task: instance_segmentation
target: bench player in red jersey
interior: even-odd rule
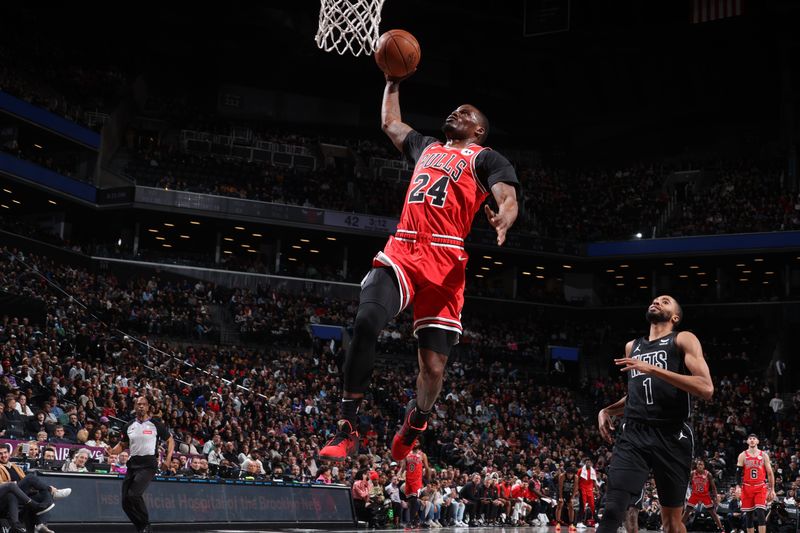
[[[721,522],[716,512],[717,502],[717,491],[715,482],[710,472],[705,469],[705,462],[701,459],[696,459],[696,467],[690,475],[690,487],[691,491],[683,516],[683,523],[687,524],[698,505],[702,504],[709,512],[717,527],[717,531],[724,531]]]
[[[759,440],[755,434],[750,434],[747,439],[748,449],[740,453],[737,462],[737,477],[742,483],[741,511],[745,514],[745,525],[748,533],[754,533],[754,525],[758,526],[759,533],[766,533],[766,513],[767,503],[775,497],[774,485],[775,480],[769,457],[766,452],[758,448]]]
[[[502,245],[517,216],[517,177],[512,165],[505,157],[482,145],[488,135],[489,125],[485,115],[472,105],[461,105],[448,115],[442,128],[446,142],[420,134],[402,121],[399,102],[399,80],[387,78],[382,105],[382,126],[391,141],[415,165],[396,232],[373,260],[372,269],[363,280],[352,340],[347,351],[344,366],[344,387],[337,433],[320,452],[319,459],[340,461],[357,453],[357,416],[359,405],[370,384],[374,363],[375,346],[379,333],[389,320],[413,303],[413,331],[418,340],[418,372],[416,398],[408,403],[401,428],[392,441],[392,457],[399,461],[407,455],[417,437],[426,429],[428,417],[441,390],[445,365],[452,346],[457,343],[462,332],[461,313],[464,301],[465,272],[468,256],[463,246],[474,217],[491,192],[498,207],[496,212],[486,205],[484,210],[497,235],[497,244]]]

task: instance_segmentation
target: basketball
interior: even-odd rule
[[[403,78],[413,73],[419,62],[421,55],[420,46],[415,37],[405,30],[393,29],[382,34],[378,41],[375,56],[376,63],[384,73],[393,78]]]

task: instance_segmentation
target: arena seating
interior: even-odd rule
[[[145,392],[156,399],[161,416],[174,431],[184,456],[201,455],[210,463],[207,470],[180,465],[184,475],[240,477],[244,461],[260,461],[266,476],[291,472],[300,480],[316,480],[321,469],[314,456],[334,427],[343,350],[311,339],[305,326],[319,320],[347,325],[353,319],[355,302],[292,297],[272,290],[230,292],[198,283],[147,276],[122,280],[111,274],[97,276],[81,267],[57,264],[43,257],[5,250],[0,265],[0,290],[46,302],[49,315],[46,324],[33,324],[23,317],[7,315],[2,319],[3,392],[27,403],[32,413],[45,412],[48,438],[53,438],[54,422],[70,424],[69,414],[77,415],[76,427],[87,427],[94,442],[116,442],[115,428],[131,417],[132,397]],[[624,382],[601,377],[574,388],[553,385],[556,376],[538,373],[523,357],[512,364],[508,354],[540,351],[555,336],[576,343],[590,332],[574,327],[558,333],[546,321],[494,322],[489,328],[477,317],[465,326],[464,344],[448,368],[444,389],[423,446],[438,469],[433,479],[463,484],[463,476],[472,472],[540,476],[545,493],[553,494],[557,469],[591,457],[602,481],[611,451],[596,432],[590,397],[599,407],[624,395]],[[759,340],[746,334],[735,344],[711,333],[705,345],[717,384],[715,400],[697,404],[696,436],[723,490],[745,434],[753,430],[764,435],[762,442],[773,454],[784,499],[794,494],[800,481],[796,445],[800,438],[791,421],[800,404],[800,393],[788,397],[785,408],[775,414],[768,405],[772,394],[754,360]],[[382,335],[372,397],[362,410],[362,462],[379,470],[379,483],[390,479],[397,469],[389,457],[387,443],[413,389],[414,361],[395,355],[413,350],[408,317],[400,316]],[[226,306],[255,345],[225,346],[207,344],[209,332],[200,333],[196,326],[213,329],[208,307]],[[94,317],[78,303],[53,290],[30,266],[89,305]],[[350,483],[355,470],[342,464],[333,472],[335,481]],[[528,331],[530,346],[517,346],[511,331]],[[18,438],[36,438],[31,424]],[[125,331],[139,337],[139,342],[125,335]],[[552,519],[552,508],[543,511]]]

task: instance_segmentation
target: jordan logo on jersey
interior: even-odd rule
[[[684,433],[683,431],[680,431],[679,435],[678,440],[684,439],[684,438],[688,439],[688,438]]]
[[[662,350],[658,350],[660,351],[646,353],[632,356],[632,358],[644,361],[659,367],[663,369],[667,369],[667,352]],[[629,377],[633,378],[643,374],[641,372],[632,369]]]

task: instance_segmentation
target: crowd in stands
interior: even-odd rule
[[[319,159],[316,170],[251,161],[210,154],[187,153],[174,145],[141,148],[125,169],[127,174],[142,185],[269,202],[398,217],[407,188],[406,179],[378,177],[379,169],[367,167],[373,158],[396,159],[400,157],[387,141],[336,139],[337,143],[350,147],[359,164],[341,166]],[[648,237],[659,224],[671,197],[663,182],[670,170],[649,165],[615,169],[559,169],[519,165],[517,169],[522,186],[521,201],[524,208],[514,230],[545,238],[574,241],[626,239],[639,232]],[[784,230],[800,228],[800,198],[783,190],[779,172],[748,163],[719,168],[714,184],[705,188],[690,186],[658,234],[673,236]],[[26,68],[20,68],[21,58],[0,45],[0,89],[77,122],[86,122],[85,108],[108,110],[108,103],[126,80],[120,69],[41,63],[25,61]],[[249,132],[250,143],[262,141],[309,147],[330,139],[286,132],[262,125],[245,123],[240,128]],[[72,177],[77,166],[59,153],[59,160],[33,153],[22,154],[18,148],[4,146],[4,150]],[[193,126],[210,132],[230,133],[234,128],[212,120]],[[480,215],[477,228],[489,229]],[[37,50],[37,59],[47,55],[45,50]],[[40,65],[35,72],[30,65]]]
[[[139,150],[124,171],[141,185],[268,202],[349,211],[355,211],[355,205],[352,197],[353,187],[345,178],[329,168],[316,171],[274,166],[268,163],[231,159],[213,155],[192,154],[175,150],[155,148]]]
[[[781,185],[781,175],[779,171],[760,168],[754,165],[744,165],[724,170],[708,189],[687,195],[686,200],[680,203],[676,214],[669,227],[671,236],[700,235],[726,233],[740,233],[797,229],[800,225],[800,196],[784,190]]]
[[[0,42],[0,90],[76,123],[99,131],[103,123],[86,112],[109,114],[114,99],[126,82],[126,74],[118,67],[102,65],[95,66],[87,65],[84,58],[79,62],[68,56],[69,51],[64,47],[62,42],[54,43],[40,37],[34,46],[10,48]]]
[[[592,412],[581,410],[581,398],[594,398],[599,407],[625,395],[622,380],[596,379],[579,389],[554,385],[553,375],[542,374],[522,359],[513,363],[506,357],[516,351],[539,350],[556,335],[567,341],[587,333],[577,328],[559,333],[523,320],[489,324],[465,323],[464,344],[448,366],[444,388],[421,444],[433,466],[422,496],[422,517],[411,517],[402,496],[402,464],[393,463],[386,447],[414,390],[415,362],[395,355],[413,346],[407,317],[400,316],[382,335],[379,363],[374,375],[372,396],[361,408],[361,455],[355,462],[331,466],[318,463],[315,455],[334,430],[343,356],[342,346],[311,340],[306,326],[316,321],[347,324],[354,314],[355,302],[286,295],[276,291],[235,291],[223,297],[223,289],[199,283],[142,276],[124,282],[108,272],[98,275],[28,254],[4,253],[0,270],[0,290],[46,302],[48,314],[43,324],[7,314],[0,325],[0,398],[4,399],[0,436],[18,439],[17,456],[44,453],[48,444],[75,444],[79,450],[62,468],[76,472],[98,468],[80,448],[116,444],[120,425],[132,417],[133,398],[143,393],[153,398],[158,413],[177,438],[180,456],[162,467],[163,474],[352,484],[355,496],[363,498],[362,518],[375,523],[419,520],[428,524],[548,523],[556,519],[559,475],[574,475],[590,458],[597,473],[599,505],[611,451],[596,430]],[[747,432],[763,434],[762,444],[773,455],[779,496],[790,505],[800,482],[798,463],[800,434],[791,422],[800,405],[800,393],[778,409],[771,390],[755,370],[755,350],[747,358],[711,334],[706,347],[717,387],[714,400],[696,404],[694,423],[700,451],[727,498],[735,498],[725,484]],[[269,336],[253,348],[197,343],[181,345],[164,337],[165,333],[191,340],[195,321],[208,319],[207,305],[225,301],[238,321]],[[53,290],[37,272],[99,311],[109,327],[97,320],[72,298]],[[657,516],[657,487],[651,487],[642,515],[644,521]],[[530,332],[530,347],[515,346],[511,331]],[[124,471],[125,456],[105,457],[109,470]],[[592,521],[579,507],[577,520]],[[129,337],[125,331],[136,331],[140,339]]]
[[[332,143],[348,147],[354,160],[343,167],[317,155],[316,169],[280,166],[211,154],[188,153],[175,142],[141,148],[126,170],[139,184],[239,198],[398,217],[407,188],[406,178],[379,178],[379,169],[368,167],[373,159],[399,159],[397,152],[384,137],[362,138],[288,131],[286,127],[255,121],[229,122],[180,99],[163,96],[152,90],[144,114],[165,119],[174,131],[187,129],[225,135],[246,131],[246,144],[251,146],[261,141],[307,148],[320,155],[319,143]],[[671,197],[664,183],[671,169],[650,165],[621,165],[616,168],[555,168],[518,165],[523,210],[514,230],[545,238],[575,241],[626,239],[639,232],[648,237],[658,225]],[[70,120],[97,128],[101,125],[88,118],[87,110],[108,113],[131,77],[123,64],[116,65],[99,51],[92,62],[86,56],[39,30],[38,34],[22,27],[10,29],[0,40],[0,89]],[[657,234],[668,236],[786,230],[800,228],[800,198],[787,190],[780,173],[769,166],[728,162],[716,166],[710,187],[692,184]],[[5,150],[70,176],[75,174],[75,162],[30,153],[21,154],[17,148],[5,146]],[[24,32],[26,47],[15,42]],[[489,229],[484,221],[478,227]]]
[[[8,293],[44,300],[49,305],[61,298],[67,303],[64,307],[58,307],[52,318],[57,326],[60,321],[73,319],[73,315],[80,313],[87,319],[95,317],[113,326],[140,333],[186,338],[208,339],[213,337],[214,330],[208,307],[216,298],[213,285],[208,287],[201,282],[192,283],[185,279],[175,281],[154,277],[136,277],[126,282],[109,273],[94,273],[83,268],[67,266],[47,258],[21,254],[14,254],[3,248],[0,258],[0,289]],[[87,306],[85,310],[68,296],[47,291],[48,282],[57,284],[69,294],[75,296]]]
[[[794,229],[800,225],[800,202],[794,195],[783,192],[776,173],[753,166],[734,166],[719,171],[717,181],[708,188],[690,187],[671,213],[666,212],[671,196],[663,182],[672,170],[651,166],[637,166],[613,170],[597,169],[559,169],[518,166],[517,170],[522,186],[520,193],[523,209],[514,230],[545,238],[574,241],[628,239],[638,232],[648,237],[656,227],[658,235],[693,235]],[[398,217],[408,188],[406,179],[378,177],[378,169],[340,171],[341,167],[322,165],[318,170],[277,168],[268,163],[250,162],[217,156],[184,153],[175,148],[162,147],[152,152],[139,154],[128,166],[127,173],[140,183],[159,187],[288,204]],[[374,155],[396,159],[400,157],[390,150],[379,150],[379,141],[352,143],[354,152],[366,165]],[[476,228],[490,229],[479,213]]]
[[[86,161],[89,156],[75,152],[66,151],[52,152],[48,150],[43,151],[32,148],[28,150],[23,150],[15,138],[0,144],[0,150],[22,160],[28,161],[64,176],[80,180],[85,182],[92,183],[94,172],[94,165],[81,165],[82,161]]]

